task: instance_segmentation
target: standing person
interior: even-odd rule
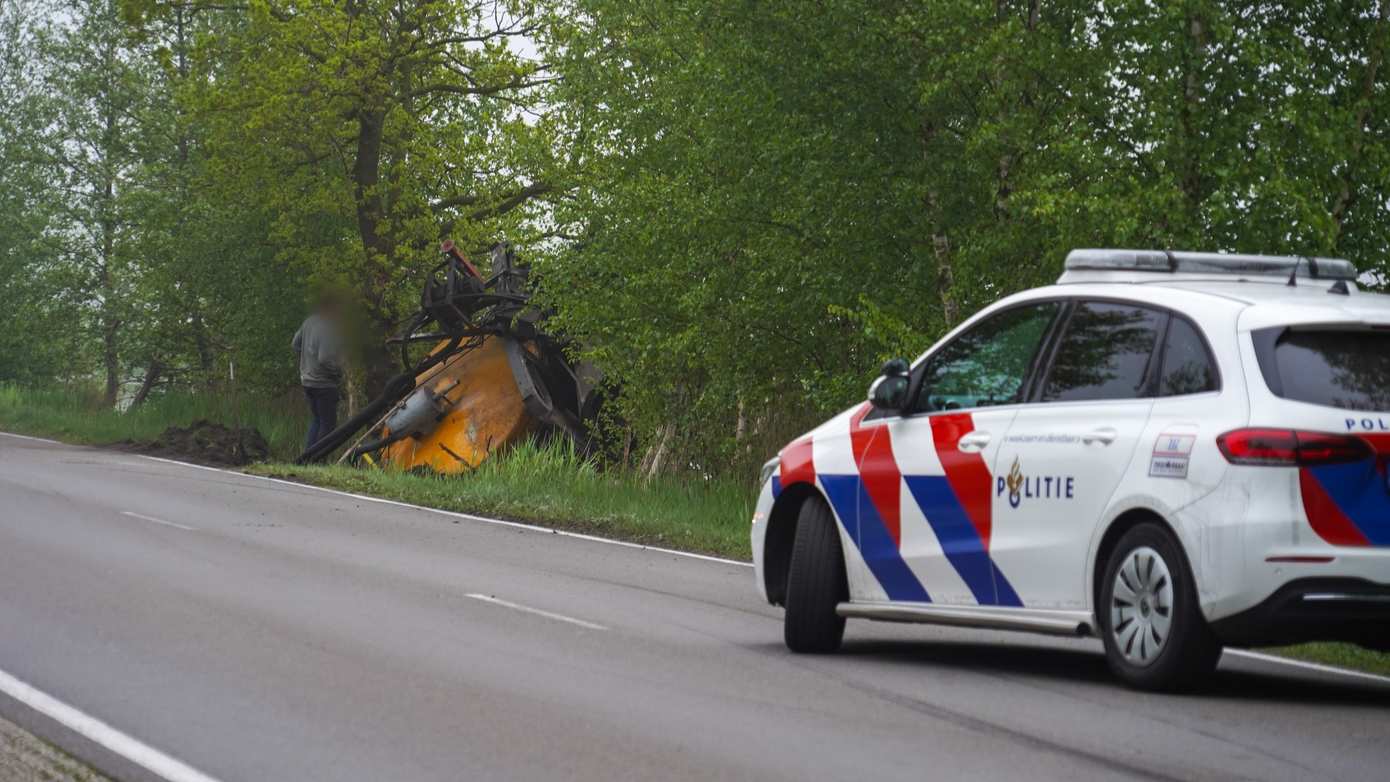
[[[311,420],[306,440],[306,450],[336,428],[339,387],[343,378],[343,345],[341,327],[342,307],[337,297],[327,293],[319,296],[313,311],[305,320],[292,339],[292,346],[298,357],[300,378],[310,408]]]

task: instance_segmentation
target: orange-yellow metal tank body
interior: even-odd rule
[[[457,473],[469,471],[481,464],[493,451],[524,438],[536,430],[537,423],[529,413],[515,379],[503,338],[489,336],[475,349],[462,352],[416,378],[416,387],[427,387],[451,402],[444,417],[432,431],[419,439],[408,437],[390,445],[380,452],[380,461],[400,470],[426,466],[440,473]]]

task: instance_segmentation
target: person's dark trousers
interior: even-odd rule
[[[305,446],[306,450],[312,446],[321,438],[332,432],[336,428],[337,408],[339,397],[338,389],[334,387],[306,387],[303,388],[310,408],[311,420]]]

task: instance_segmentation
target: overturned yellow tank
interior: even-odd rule
[[[342,455],[345,462],[359,459],[368,464],[402,469],[427,468],[440,473],[465,472],[477,467],[494,452],[550,428],[572,436],[581,434],[577,417],[567,410],[557,409],[549,387],[557,383],[554,364],[568,368],[545,353],[545,345],[497,335],[479,338],[463,350],[453,350],[448,357],[416,377],[415,389],[388,412],[354,448]],[[562,370],[557,384],[562,388],[584,389],[582,381]],[[445,343],[434,350],[448,350]]]
[[[442,417],[430,431],[398,440],[380,451],[380,462],[405,469],[427,466],[438,472],[451,473],[469,470],[479,465],[495,450],[532,434],[537,429],[537,422],[528,411],[513,375],[503,338],[487,336],[475,350],[455,356],[417,380],[417,389],[428,389],[443,406]],[[390,434],[390,423],[383,421],[384,432]]]
[[[529,306],[526,267],[517,267],[509,245],[499,245],[492,250],[493,272],[485,278],[449,241],[441,248],[445,258],[426,282],[419,311],[402,334],[389,341],[400,346],[406,371],[391,380],[383,393],[349,421],[300,455],[301,464],[323,460],[366,428],[339,457],[339,461],[404,469],[426,468],[443,474],[473,470],[495,452],[537,433],[557,433],[583,441],[585,420],[592,418],[597,402],[593,369],[570,362],[565,343],[544,331],[544,314]],[[425,341],[434,347],[419,361],[407,361],[407,347]]]

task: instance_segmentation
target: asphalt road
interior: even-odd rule
[[[216,780],[806,779],[1385,779],[1390,769],[1390,685],[1228,654],[1212,692],[1199,696],[1156,696],[1130,692],[1110,681],[1097,643],[852,621],[844,653],[830,657],[791,656],[781,644],[780,611],[759,603],[747,566],[531,530],[125,454],[0,436],[0,671]],[[2,694],[0,716],[23,725],[119,779],[156,778],[146,768]]]

